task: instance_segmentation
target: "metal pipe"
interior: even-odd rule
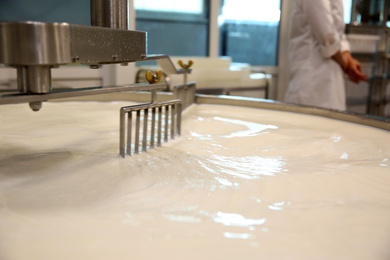
[[[125,117],[126,113],[122,108],[120,111],[120,141],[119,139],[120,147],[120,154],[124,159],[125,155]]]
[[[35,93],[39,94],[48,93],[51,91],[51,70],[50,66],[27,66],[26,68],[26,72],[27,92],[30,93]]]
[[[171,123],[170,128],[171,132],[170,135],[171,139],[174,139],[175,137],[175,119],[176,107],[175,105],[171,105]]]
[[[54,92],[49,93],[44,95],[29,95],[25,94],[5,95],[0,96],[0,105],[5,104],[14,104],[30,102],[41,101],[45,101],[55,99],[77,97],[95,95],[105,94],[118,92],[131,91],[136,91],[143,90],[147,91],[155,89],[164,89],[166,84],[160,83],[151,85],[144,83],[137,83],[139,84],[120,85],[116,86],[98,87],[94,87],[74,89],[68,91]]]
[[[181,134],[181,119],[182,105],[183,104],[179,103],[177,105],[177,113],[176,126],[177,130],[176,128],[176,133],[179,137]]]
[[[51,90],[51,67],[42,65],[40,66],[17,66],[17,79],[18,91],[22,93],[29,93],[40,94],[49,93]]]
[[[28,92],[27,81],[27,67],[23,66],[18,66],[17,69],[17,83],[18,91],[22,93],[26,93]]]
[[[144,119],[143,132],[143,136],[142,147],[142,151],[145,152],[147,151],[147,140],[148,124],[148,110],[150,109],[146,108],[144,111],[144,116],[143,121]]]
[[[158,133],[157,146],[160,147],[161,145],[162,128],[162,107],[159,107],[158,110]]]
[[[131,150],[132,134],[132,112],[129,112],[128,115],[127,133],[127,154],[130,155],[131,155]]]
[[[90,0],[91,22],[92,26],[104,27],[116,29],[123,29],[128,30],[128,0]]]
[[[152,114],[151,131],[151,139],[150,144],[151,148],[154,148],[155,139],[155,135],[156,119],[156,112],[157,108],[152,108]]]
[[[165,113],[165,118],[164,122],[165,120],[164,131],[164,142],[168,142],[168,126],[169,122],[168,124],[169,114],[169,106],[166,106],[164,110],[166,111],[164,111]]]
[[[136,124],[135,141],[135,149],[134,153],[137,154],[139,153],[139,148],[140,132],[140,112],[142,111],[138,110],[136,112]]]

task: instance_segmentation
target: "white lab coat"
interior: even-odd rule
[[[343,16],[343,5],[342,0],[296,0],[292,15],[292,25],[290,39],[290,61],[291,65],[289,86],[285,98],[285,102],[341,110],[346,110],[346,104],[344,74],[340,65],[330,58],[339,50],[344,51],[349,51],[349,44],[344,33],[345,27]]]

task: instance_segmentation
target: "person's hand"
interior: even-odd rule
[[[339,64],[341,68],[344,72],[345,73],[347,73],[347,71],[349,64],[349,58],[346,54],[342,53],[340,52],[342,51],[338,51],[332,56],[331,57],[335,62]]]
[[[344,71],[348,76],[349,80],[357,84],[361,81],[366,81],[368,76],[361,72],[361,66],[360,62],[355,59],[351,56],[349,52],[343,52],[343,58],[346,62],[347,65]]]

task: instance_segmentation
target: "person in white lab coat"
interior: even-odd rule
[[[292,25],[290,39],[290,56],[291,68],[290,81],[285,98],[285,102],[289,103],[300,104],[331,109],[342,110],[346,110],[346,100],[344,78],[344,74],[347,74],[350,80],[358,84],[360,80],[367,80],[367,77],[361,71],[360,63],[350,55],[350,47],[344,32],[345,28],[345,24],[343,18],[343,5],[342,0],[296,0],[292,15]]]

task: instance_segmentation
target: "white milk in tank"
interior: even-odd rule
[[[33,113],[26,104],[0,106],[0,260],[83,259],[338,259],[390,259],[390,133],[369,127],[313,116],[258,109],[211,105],[193,105],[183,113],[182,136],[158,148],[124,159],[119,156],[119,108],[130,103],[68,102],[64,103],[45,103],[41,111]]]

